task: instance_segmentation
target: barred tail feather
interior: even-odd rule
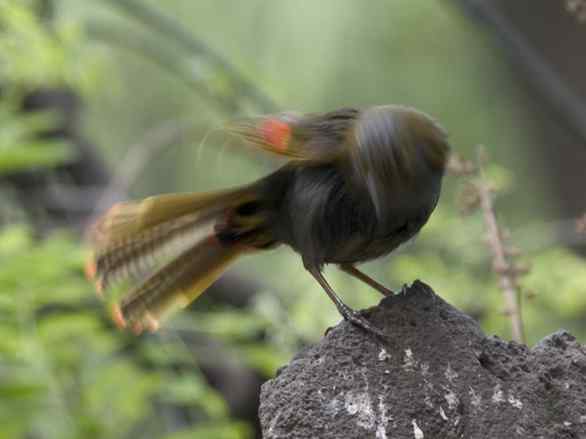
[[[161,268],[123,298],[119,304],[114,305],[113,312],[115,322],[121,327],[130,326],[134,332],[139,333],[144,329],[157,330],[160,321],[167,315],[178,308],[183,308],[193,301],[215,281],[235,258],[246,249],[242,246],[234,245],[225,246],[216,239],[212,233],[199,243]]]
[[[134,201],[118,203],[111,207],[91,228],[88,235],[90,241],[95,247],[102,248],[109,247],[130,239],[158,225],[164,224],[190,214],[203,211],[210,213],[216,213],[238,202],[244,202],[254,198],[252,187],[245,188],[209,193],[202,193],[168,194],[150,197],[138,202]]]
[[[219,276],[227,264],[242,250],[237,243],[222,244],[215,237],[217,225],[225,221],[226,213],[242,203],[254,199],[254,190],[249,187],[209,194],[171,194],[148,198],[140,202],[120,203],[109,210],[91,230],[89,236],[95,253],[86,262],[86,276],[95,283],[99,295],[119,281],[128,281],[137,286],[115,307],[114,318],[120,327],[130,322],[136,329],[145,327],[153,329],[164,314],[179,303],[188,303],[193,300]]]
[[[140,279],[145,273],[153,270],[160,262],[170,258],[179,253],[183,252],[200,239],[206,224],[210,222],[214,216],[208,212],[201,212],[194,214],[188,215],[169,222],[158,225],[144,231],[132,238],[126,238],[97,251],[93,259],[88,263],[92,265],[90,271],[94,273],[92,277],[101,290],[106,289],[113,283],[127,279]]]

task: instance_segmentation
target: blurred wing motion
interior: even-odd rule
[[[251,198],[252,191],[246,189],[209,194],[171,194],[148,198],[140,202],[121,203],[112,207],[91,229],[89,238],[94,248],[94,254],[86,263],[86,274],[95,284],[99,295],[117,281],[129,281],[136,286],[113,307],[113,319],[120,328],[129,325],[138,334],[144,329],[156,330],[161,319],[175,308],[184,307],[198,297],[222,272],[231,261],[247,248],[237,242],[220,242],[216,233],[225,221],[227,212]]]
[[[310,114],[283,113],[274,115],[269,115],[232,122],[226,127],[227,131],[243,139],[249,144],[282,156],[286,156],[305,163],[309,162],[322,163],[334,160],[344,154],[345,150],[344,144],[350,128],[358,116],[359,110],[347,108],[326,113]]]

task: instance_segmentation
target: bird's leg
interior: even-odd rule
[[[343,317],[344,319],[361,328],[375,335],[384,339],[386,336],[381,330],[375,327],[369,322],[364,317],[344,303],[331,287],[318,268],[312,267],[308,267],[307,269],[322,287],[331,300],[336,306],[339,312]]]
[[[339,266],[342,270],[354,277],[364,282],[374,289],[378,291],[385,296],[395,295],[395,292],[389,289],[367,275],[353,265],[349,264],[343,264]]]

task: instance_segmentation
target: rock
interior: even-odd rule
[[[345,321],[337,325],[317,344],[297,354],[289,365],[280,369],[277,376],[263,385],[259,415],[265,439],[321,438],[432,439],[505,439],[518,437],[535,439],[586,438],[586,347],[581,345],[569,333],[561,331],[546,338],[533,348],[485,336],[475,321],[443,301],[426,285],[418,281],[401,294],[383,299],[379,305],[365,312],[370,321],[389,335],[388,341],[380,341]]]

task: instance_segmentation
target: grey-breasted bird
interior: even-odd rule
[[[289,162],[273,173],[249,185],[214,193],[170,194],[115,205],[93,226],[90,237],[95,252],[86,265],[86,272],[101,292],[120,279],[131,280],[135,285],[113,308],[113,318],[120,327],[130,326],[138,334],[144,329],[156,330],[162,317],[174,308],[185,306],[197,298],[238,255],[269,249],[285,243],[299,253],[305,267],[323,288],[344,318],[369,331],[381,335],[365,318],[345,305],[322,275],[323,265],[332,263],[386,295],[392,292],[357,269],[356,264],[388,254],[416,234],[427,221],[438,201],[449,149],[444,130],[430,117],[414,109],[386,104],[361,110],[348,108],[325,113],[309,114],[282,113],[232,123],[227,130],[244,139],[247,143],[290,158]]]

